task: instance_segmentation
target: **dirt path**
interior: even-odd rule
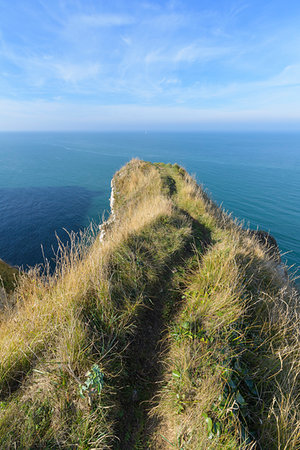
[[[149,441],[156,424],[149,414],[150,409],[155,405],[154,398],[161,386],[163,369],[162,356],[167,350],[166,336],[167,324],[174,316],[180,305],[182,292],[174,290],[173,275],[182,264],[192,253],[192,246],[198,243],[194,241],[185,251],[184,255],[178,256],[172,266],[161,276],[161,280],[150,297],[148,305],[142,311],[136,331],[125,359],[125,372],[127,376],[125,386],[120,393],[120,401],[122,408],[122,414],[117,427],[118,444],[114,447],[119,450],[138,450],[151,448]],[[192,220],[194,235],[204,252],[210,241],[209,232],[199,222]],[[170,305],[167,311],[165,305]]]

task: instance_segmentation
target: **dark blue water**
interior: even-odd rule
[[[42,244],[46,258],[51,259],[56,248],[56,232],[63,241],[68,238],[64,229],[78,231],[92,220],[100,221],[104,210],[109,209],[110,180],[116,170],[133,157],[139,157],[150,161],[177,162],[196,175],[198,182],[203,183],[216,201],[252,228],[260,228],[269,231],[277,240],[286,261],[296,269],[300,263],[300,134],[283,133],[64,133],[1,133],[0,138],[0,257],[13,265],[33,265],[43,261]]]

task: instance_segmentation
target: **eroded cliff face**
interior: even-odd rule
[[[99,225],[99,238],[100,242],[102,242],[111,226],[112,226],[115,219],[114,205],[115,201],[115,186],[114,177],[111,181],[111,185],[110,206],[110,215],[108,220]]]
[[[6,263],[0,259],[0,310],[5,305],[10,304],[10,298],[12,294],[17,282],[17,279],[19,272],[17,269],[10,266]]]
[[[2,287],[6,289],[5,290],[9,292],[13,290],[16,282],[16,277],[19,273],[18,269],[12,267],[0,259],[0,287],[2,284]]]

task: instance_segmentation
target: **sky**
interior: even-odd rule
[[[101,131],[108,130],[276,130],[300,130],[300,0],[178,0],[158,1],[144,0],[0,0],[0,131],[85,130]]]

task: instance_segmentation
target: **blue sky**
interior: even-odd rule
[[[300,130],[300,0],[248,0],[183,1],[113,0],[0,0],[0,130],[131,130],[136,129],[179,130]]]

